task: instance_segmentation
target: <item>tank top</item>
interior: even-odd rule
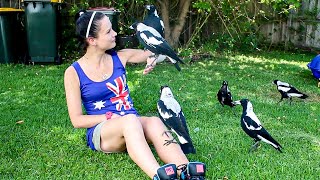
[[[121,62],[116,52],[111,50],[110,55],[112,56],[113,64],[113,72],[111,76],[107,79],[101,82],[96,82],[89,79],[82,69],[78,62],[74,62],[72,65],[75,69],[78,75],[80,82],[80,87],[81,93],[82,103],[88,115],[93,115],[104,114],[109,111],[120,115],[131,114],[137,114],[137,112],[133,106],[133,102],[130,96],[129,89],[126,80],[126,71]]]
[[[78,75],[80,83],[80,87],[82,103],[87,115],[95,115],[104,114],[109,111],[120,115],[133,114],[139,115],[133,106],[133,102],[130,96],[129,90],[126,79],[127,80],[126,71],[119,58],[115,51],[111,51],[108,53],[112,56],[113,64],[113,72],[111,76],[107,79],[100,82],[96,82],[89,79],[82,69],[78,62],[74,62],[72,65],[75,69]],[[91,149],[95,149],[92,143],[88,141],[92,139],[93,130],[96,126],[87,129],[87,144]]]

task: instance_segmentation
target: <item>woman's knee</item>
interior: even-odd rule
[[[151,124],[149,125],[153,127],[163,128],[164,126],[164,125],[160,118],[156,117],[150,117],[149,121],[147,121]]]
[[[153,132],[160,130],[158,131],[162,131],[166,130],[165,126],[161,120],[160,118],[156,117],[147,117],[149,118],[145,118],[142,122],[143,124],[143,128],[146,130],[150,130],[155,131]]]
[[[142,128],[141,122],[140,122],[138,117],[136,115],[132,114],[128,114],[128,115],[123,116],[123,120],[125,121],[125,127],[124,125],[125,130],[132,129],[138,129],[136,128],[140,129],[139,128],[143,129]]]

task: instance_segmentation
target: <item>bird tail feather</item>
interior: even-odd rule
[[[276,147],[278,148],[274,148],[276,149],[281,153],[283,153],[281,149],[279,148],[281,147]]]
[[[282,148],[282,146],[267,132],[263,127],[263,130],[262,128],[260,132],[262,133],[259,136],[258,134],[259,139],[260,139],[265,142],[269,144],[275,148],[277,150],[281,152],[282,152],[280,148]]]
[[[309,97],[309,96],[305,94],[301,94],[303,95],[299,98],[304,99],[305,99]]]
[[[178,71],[181,71],[181,69],[177,62],[173,64],[175,65],[175,66]]]
[[[189,153],[195,154],[196,152],[196,151],[192,143],[187,143],[185,144],[180,144],[181,148],[185,155],[186,154],[191,154]]]

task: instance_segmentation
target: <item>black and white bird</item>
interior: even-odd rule
[[[222,106],[226,105],[231,107],[231,108],[235,106],[233,103],[233,100],[232,95],[230,91],[228,86],[228,82],[224,80],[222,83],[222,85],[217,94],[218,101],[219,101]]]
[[[146,17],[144,18],[143,23],[148,26],[152,27],[160,33],[160,34],[163,38],[165,37],[164,30],[165,30],[163,21],[162,20],[158,14],[158,13],[155,6],[153,5],[147,5],[145,6],[148,12]]]
[[[148,26],[152,27],[159,32],[160,35],[164,38],[165,38],[165,34],[164,30],[165,30],[163,21],[162,20],[158,14],[158,13],[155,6],[153,5],[147,5],[145,6],[148,12],[146,17],[144,18],[143,23]],[[165,60],[167,56],[159,54],[156,58],[156,62],[159,63]]]
[[[79,10],[77,14],[75,16],[75,21],[77,21],[79,17],[83,14],[87,12],[86,10],[82,9],[80,10]]]
[[[184,63],[178,56],[174,51],[166,40],[161,36],[159,32],[152,27],[148,26],[143,23],[139,22],[136,22],[130,26],[130,28],[135,30],[136,31],[136,35],[139,40],[140,44],[144,46],[144,47],[152,52],[156,56],[156,60],[159,55],[164,55],[169,58],[169,59],[175,66],[178,71],[181,71],[181,69],[177,62]]]
[[[289,98],[290,100],[290,105],[292,101],[292,97],[297,97],[303,99],[305,99],[309,96],[303,93],[298,91],[296,88],[289,84],[288,83],[277,80],[274,80],[273,83],[274,84],[278,87],[277,88],[281,95],[281,98],[279,102],[280,102],[284,99],[282,98]]]
[[[187,125],[186,120],[180,105],[176,100],[169,86],[161,86],[160,94],[160,98],[157,103],[158,112],[160,118],[167,127],[169,129],[169,132],[173,132],[177,137],[179,141],[181,148],[185,154],[193,153],[197,153],[193,145],[192,141],[190,137],[189,132]],[[167,140],[165,144],[163,145],[168,145],[172,143],[176,143],[175,139],[174,138],[171,140]],[[163,133],[166,134],[168,131],[167,131]]]
[[[252,103],[247,99],[243,99],[239,101],[234,101],[235,105],[239,105],[241,104],[243,108],[243,110],[241,118],[241,126],[247,135],[254,139],[255,143],[250,149],[250,153],[253,150],[257,149],[258,146],[260,142],[261,141],[265,142],[269,144],[274,147],[274,148],[280,152],[282,152],[281,150],[282,146],[270,135],[262,125],[260,121],[254,112],[253,109]]]

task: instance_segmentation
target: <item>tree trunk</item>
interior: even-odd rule
[[[178,45],[179,39],[186,21],[187,14],[192,0],[179,0],[179,4],[177,8],[173,9],[178,12],[178,16],[176,22],[171,25],[170,20],[170,0],[158,0],[159,3],[161,8],[161,16],[165,26],[165,38],[171,46],[175,47]]]

